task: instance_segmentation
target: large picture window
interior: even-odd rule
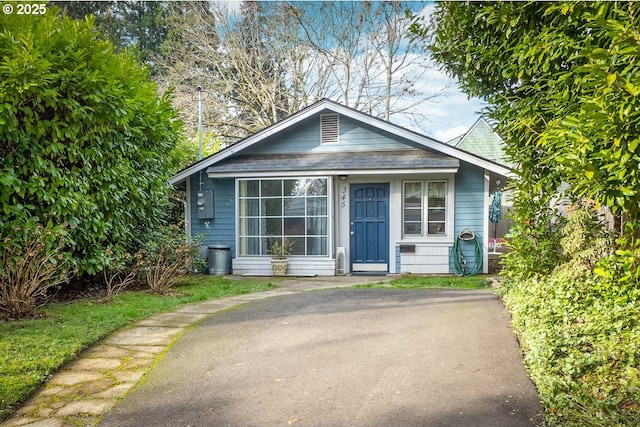
[[[292,255],[309,255],[326,256],[328,252],[328,203],[327,178],[294,178],[290,179],[239,179],[238,219],[239,241],[239,255],[268,255],[269,247],[273,241],[281,241],[286,237],[292,244]]]
[[[403,236],[429,236],[446,235],[447,225],[447,185],[446,181],[408,181],[403,183]]]

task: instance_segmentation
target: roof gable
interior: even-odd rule
[[[467,133],[449,142],[451,144],[460,149],[487,159],[504,165],[508,165],[504,151],[504,141],[492,128],[484,118],[479,118]]]
[[[420,148],[417,144],[382,129],[341,114],[336,114],[338,126],[338,130],[334,141],[329,143],[323,142],[322,137],[321,118],[328,116],[327,110],[320,113],[266,138],[245,149],[242,154],[265,154],[333,153],[390,150],[406,150]]]
[[[264,149],[273,154],[280,152],[280,154],[290,153],[295,144],[281,143],[294,134],[309,133],[313,132],[313,127],[317,125],[317,143],[299,144],[300,152],[307,153],[318,151],[331,152],[335,150],[345,151],[344,147],[337,147],[341,144],[321,146],[319,138],[320,115],[332,112],[341,116],[340,124],[349,123],[353,133],[358,131],[378,135],[387,143],[386,148],[396,150],[417,148],[429,150],[467,162],[506,176],[512,175],[508,168],[434,139],[329,100],[324,99],[266,128],[182,170],[170,179],[170,183],[174,185],[183,181],[194,173],[214,165],[236,155],[264,154]],[[372,141],[365,136],[359,150],[363,151],[373,149]],[[353,142],[359,138],[350,138]],[[341,136],[344,129],[340,129]]]

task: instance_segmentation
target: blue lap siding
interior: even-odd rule
[[[292,128],[280,133],[271,140],[266,143],[259,144],[244,151],[244,154],[287,154],[319,152],[362,151],[389,150],[406,150],[415,147],[411,142],[378,129],[340,115],[339,120],[339,144],[320,144],[320,122],[318,117],[305,121]]]
[[[202,174],[198,173],[193,174],[190,178],[190,189],[191,232],[193,236],[199,236],[203,238],[202,245],[227,245],[231,247],[231,259],[236,256],[235,223],[235,180],[232,178],[214,179],[208,178],[206,173],[203,170]],[[197,194],[200,188],[199,180],[202,176],[202,190],[214,190],[214,219],[202,220],[198,219]]]
[[[482,245],[483,240],[484,222],[484,169],[477,167],[465,162],[461,162],[460,167],[455,180],[455,205],[454,228],[454,239],[457,239],[460,232],[463,228],[468,227],[475,233],[477,241]],[[460,246],[463,251],[463,255],[466,259],[468,268],[473,267],[477,261],[475,258],[475,245],[467,242],[460,242]]]

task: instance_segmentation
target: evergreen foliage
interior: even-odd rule
[[[110,1],[90,2],[89,1],[56,1],[51,4],[57,7],[66,15],[72,18],[82,20],[90,16],[95,17],[95,26],[104,39],[111,41],[117,50],[134,47],[137,57],[148,64],[154,74],[162,71],[154,66],[160,57],[160,48],[171,28],[167,25],[168,9],[167,2],[155,1]]]
[[[561,183],[569,184],[568,196],[573,200],[587,198],[630,220],[638,220],[637,206],[640,199],[640,133],[640,65],[636,62],[640,51],[639,23],[640,5],[634,2],[529,2],[525,3],[481,2],[468,4],[454,2],[439,4],[434,15],[438,30],[432,34],[414,25],[414,31],[428,37],[433,55],[459,82],[468,95],[484,97],[488,102],[487,114],[494,119],[507,145],[505,149],[521,175],[516,188],[520,195],[516,198],[517,218],[522,223],[534,224],[537,216],[549,216],[544,208],[556,197]]]
[[[506,305],[511,310],[513,325],[525,354],[525,363],[537,388],[546,411],[547,425],[584,427],[593,426],[637,426],[640,422],[640,328],[640,289],[636,280],[632,286],[625,286],[624,282],[603,279],[594,273],[594,267],[609,259],[612,238],[593,217],[593,210],[580,209],[572,213],[565,227],[561,229],[562,262],[549,275],[509,281],[501,291]]]
[[[513,315],[515,329],[526,352],[526,361],[547,410],[547,421],[552,425],[640,425],[639,399],[640,349],[637,321],[640,310],[640,245],[639,241],[640,163],[640,3],[630,2],[445,2],[437,4],[433,17],[437,29],[430,31],[416,19],[411,31],[425,40],[435,58],[460,84],[469,95],[482,97],[489,103],[485,113],[495,121],[519,178],[514,184],[514,220],[504,272],[508,279],[502,293]],[[597,218],[582,213],[567,219],[560,206],[581,206],[586,213],[607,208],[613,215],[616,238],[605,234]]]
[[[131,248],[138,237],[161,222],[167,202],[169,169],[172,164],[172,150],[179,138],[179,125],[168,95],[159,96],[146,68],[137,63],[134,56],[126,52],[115,53],[111,43],[100,39],[91,19],[79,21],[59,16],[53,7],[44,16],[0,15],[0,197],[0,237],[11,237],[11,230],[33,217],[48,218],[51,224],[71,224],[70,237],[74,244],[70,250],[81,273],[95,274],[103,269],[103,252],[108,247]]]

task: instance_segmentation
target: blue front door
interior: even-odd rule
[[[351,267],[353,272],[389,272],[389,227],[388,223],[389,209],[389,183],[379,184],[351,184],[351,245],[350,249]]]

